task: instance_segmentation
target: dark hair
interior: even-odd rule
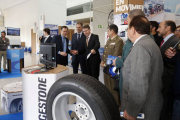
[[[80,27],[83,27],[83,23],[80,22],[80,23],[75,24],[78,25],[78,24],[82,26]]]
[[[129,27],[130,28],[134,27],[134,29],[135,29],[137,33],[142,35],[143,34],[150,34],[150,24],[147,18],[143,16],[139,15],[141,16],[135,16],[131,21]]]
[[[42,31],[47,32],[48,35],[50,35],[50,29],[48,28],[46,28]]]
[[[6,32],[4,31],[0,32],[3,33],[6,35]]]
[[[175,29],[180,28],[180,25],[176,27],[177,28]]]
[[[136,16],[141,15],[141,16],[145,16],[144,12],[140,9],[135,9],[131,11],[128,13],[129,18],[131,19]]]
[[[62,25],[61,30],[64,28],[68,30],[68,27],[67,26],[63,26]]]
[[[166,21],[165,22],[165,26],[170,26],[171,28],[171,32],[173,32],[174,33],[176,29],[176,23],[174,21],[168,20]]]
[[[155,31],[157,31],[159,25],[158,22],[154,21],[150,21],[150,25],[153,27],[155,27]]]
[[[90,29],[90,26],[89,25],[85,25],[84,24],[83,29],[88,28],[86,29]]]
[[[112,30],[117,34],[118,33],[118,29],[117,25],[113,24],[108,27],[110,30],[111,31]]]

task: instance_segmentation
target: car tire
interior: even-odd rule
[[[23,112],[23,105],[22,98],[20,98],[13,100],[11,103],[10,107],[10,111],[8,112],[13,113]]]
[[[118,106],[115,100],[109,90],[100,82],[96,79],[90,76],[81,74],[73,74],[75,75],[70,75],[60,79],[53,84],[48,93],[47,102],[47,119],[50,120],[71,120],[73,118],[67,117],[69,112],[70,111],[66,108],[68,107],[63,107],[68,101],[67,96],[72,95],[76,95],[76,103],[72,104],[73,106],[77,108],[75,112],[76,112],[79,118],[73,119],[73,120],[115,120],[120,120],[120,116]],[[83,108],[79,109],[79,110],[83,110],[85,114],[77,112],[78,110],[77,106],[82,103]],[[87,116],[82,116],[86,114],[87,112]],[[63,104],[62,101],[66,101]],[[64,95],[65,96],[67,97],[65,99]],[[88,110],[88,112],[86,111],[85,110]],[[83,109],[86,108],[88,109]]]

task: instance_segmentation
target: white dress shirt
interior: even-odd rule
[[[49,35],[45,37],[44,43],[45,43],[47,39],[48,39],[50,35]]]
[[[173,33],[170,34],[164,38],[164,41],[162,45],[161,44],[161,48],[167,40],[175,34]]]
[[[138,38],[136,39],[133,45],[134,46],[140,39],[146,35],[148,34],[143,34],[145,35],[142,35]]]

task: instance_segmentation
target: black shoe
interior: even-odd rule
[[[6,69],[4,69],[4,71],[9,71]]]
[[[1,70],[0,73],[2,73]]]

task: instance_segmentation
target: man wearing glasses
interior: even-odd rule
[[[180,37],[180,25],[176,27],[175,34],[179,39]]]

